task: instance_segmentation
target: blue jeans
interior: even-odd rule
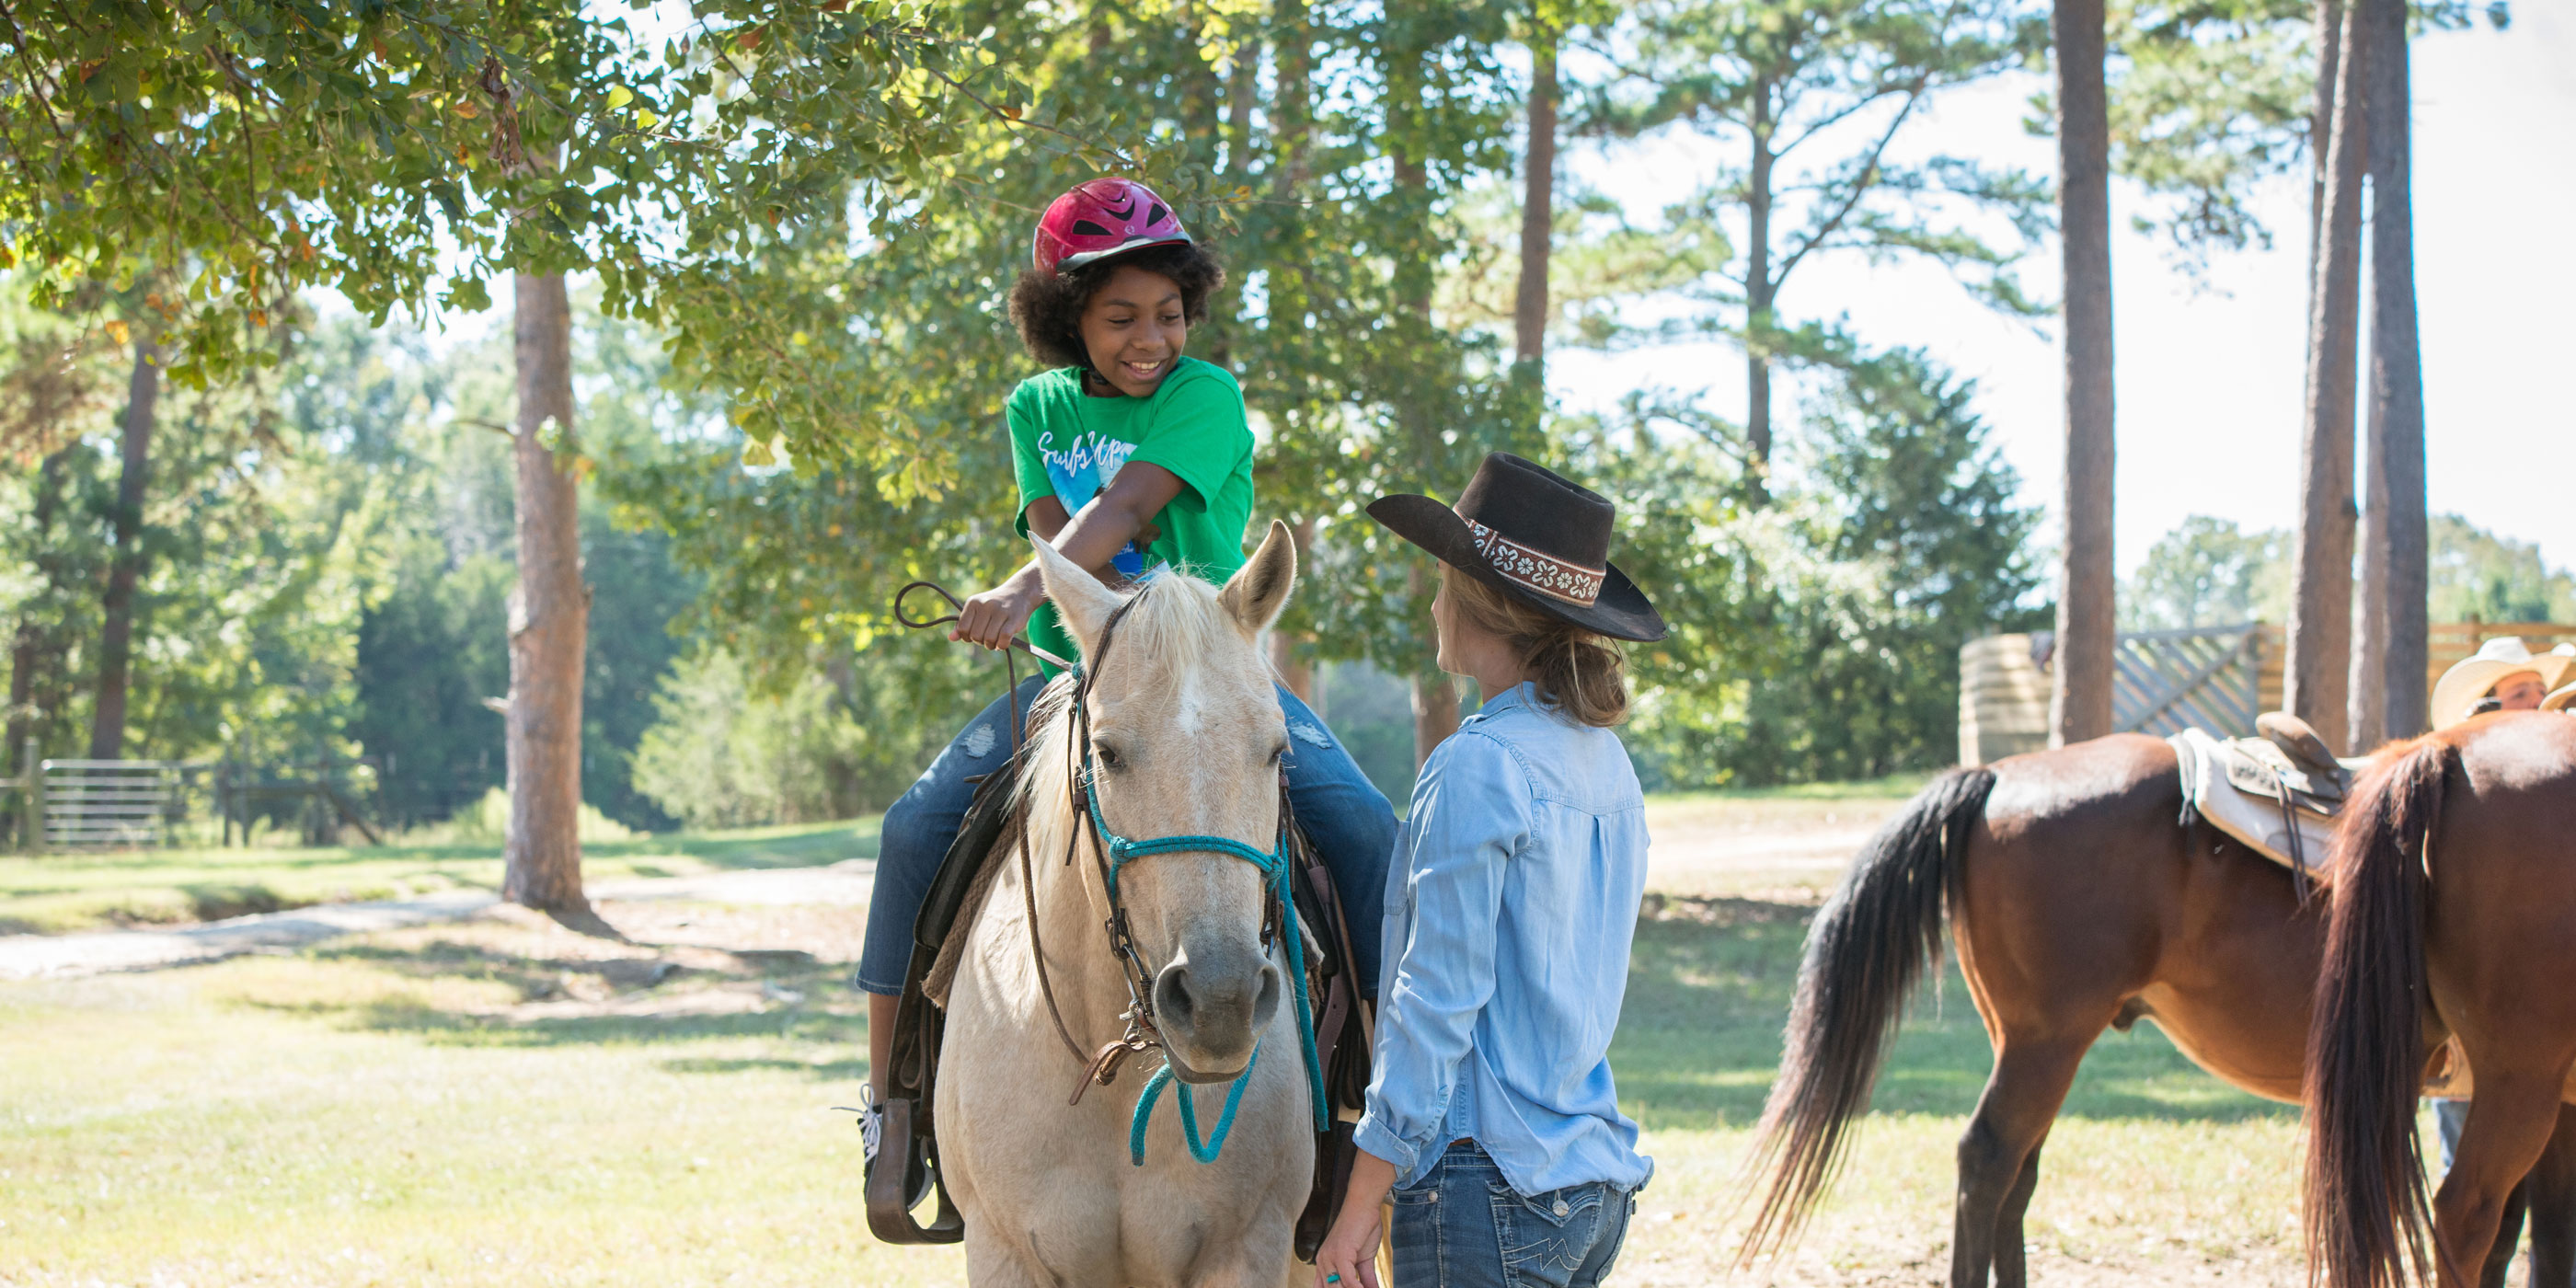
[[[899,995],[912,953],[914,922],[973,798],[977,785],[966,780],[1000,770],[1012,748],[1009,702],[1015,700],[1023,717],[1045,681],[1032,677],[1009,699],[998,699],[967,725],[884,816],[866,935],[855,983],[869,993]],[[1348,923],[1362,993],[1374,998],[1377,985],[1385,873],[1394,849],[1397,825],[1389,804],[1315,714],[1283,685],[1277,693],[1289,726],[1288,791],[1297,819],[1333,876]]]
[[[2447,1174],[2453,1165],[2462,1129],[2465,1123],[2470,1103],[2468,1099],[2450,1098],[2434,1098],[2433,1103],[2437,1124],[2442,1174]]]
[[[1473,1141],[1453,1142],[1419,1183],[1393,1191],[1392,1257],[1395,1281],[1407,1288],[1590,1288],[1603,1282],[1614,1266],[1635,1208],[1635,1192],[1597,1181],[1524,1196],[1511,1189],[1493,1160]]]

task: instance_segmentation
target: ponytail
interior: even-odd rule
[[[1529,670],[1543,704],[1585,726],[1608,728],[1624,722],[1630,702],[1625,683],[1625,656],[1609,638],[1512,598],[1444,563],[1440,572],[1454,609],[1473,625],[1505,640]]]

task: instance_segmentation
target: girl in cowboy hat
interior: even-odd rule
[[[1653,641],[1666,631],[1650,602],[1606,557],[1614,511],[1608,500],[1526,460],[1490,454],[1454,509],[1424,496],[1385,496],[1368,507],[1374,519],[1441,560],[1433,613],[1441,669],[1475,678],[1486,701],[1424,763],[1385,888],[1383,991],[1370,1084],[1346,1200],[1316,1260],[1318,1285],[1374,1287],[1381,1205],[1392,1197],[1394,1273],[1405,1287],[1498,1288],[1531,1267],[1506,1267],[1503,1249],[1548,1244],[1548,1283],[1596,1285],[1610,1270],[1652,1162],[1636,1152],[1637,1126],[1620,1113],[1606,1053],[1621,1004],[1648,854],[1640,784],[1613,727],[1627,711],[1622,655],[1611,640]]]
[[[2486,639],[2475,654],[2448,669],[2436,683],[2430,706],[2434,729],[2446,729],[2486,710],[2537,710],[2551,690],[2562,683],[2576,662],[2576,645],[2563,644],[2548,652],[2534,655],[2520,638],[2508,636]]]
[[[1006,403],[1016,524],[1115,586],[1168,566],[1221,581],[1245,563],[1242,542],[1253,507],[1253,440],[1239,385],[1225,369],[1184,355],[1190,324],[1206,320],[1208,296],[1224,282],[1223,269],[1154,191],[1131,179],[1100,178],[1078,185],[1055,200],[1038,221],[1031,260],[1008,296],[1009,312],[1026,350],[1047,369],[1020,382]],[[971,804],[977,779],[1002,767],[1010,753],[1014,711],[1025,711],[1046,679],[1040,675],[975,717],[885,815],[858,985],[870,994],[870,1083],[862,1136],[871,1165],[878,1149],[884,1081],[918,913]],[[1283,685],[1276,690],[1290,736],[1288,792],[1299,823],[1328,865],[1353,927],[1373,927],[1396,827],[1390,806],[1315,714]],[[1000,649],[1024,628],[1034,646],[1070,660],[1078,650],[1045,598],[1034,560],[965,603],[950,637]],[[1364,994],[1376,988],[1376,942],[1355,934],[1355,973]]]

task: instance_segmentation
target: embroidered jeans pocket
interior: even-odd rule
[[[1569,1288],[1601,1236],[1608,1184],[1596,1182],[1525,1196],[1500,1183],[1488,1186],[1505,1283],[1513,1288]]]

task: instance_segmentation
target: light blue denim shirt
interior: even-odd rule
[[[1595,1180],[1635,1189],[1652,1175],[1652,1161],[1636,1153],[1638,1127],[1620,1113],[1607,1053],[1620,1011],[1647,864],[1642,794],[1630,760],[1614,734],[1554,715],[1525,683],[1486,702],[1424,764],[1387,879],[1374,1074],[1356,1144],[1393,1164],[1401,1186],[1418,1182],[1454,1138],[1475,1138],[1515,1190],[1528,1195]]]

